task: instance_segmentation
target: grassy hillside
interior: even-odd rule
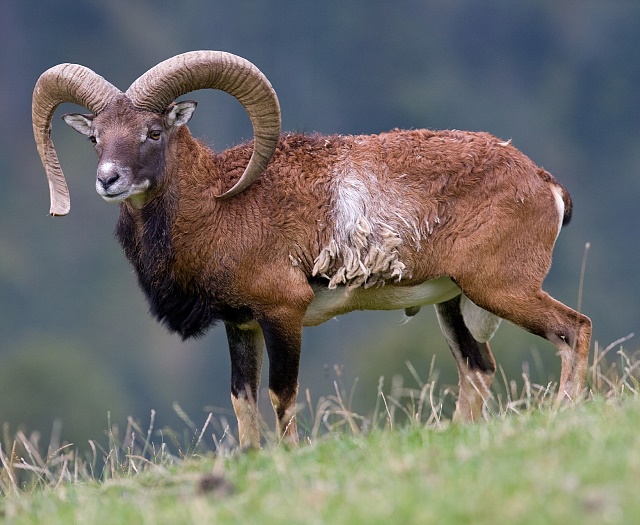
[[[268,445],[261,451],[244,453],[220,448],[217,453],[197,454],[204,431],[196,431],[181,457],[153,447],[142,433],[131,437],[132,448],[112,441],[104,471],[89,462],[74,460],[72,452],[63,448],[44,460],[30,449],[26,437],[16,436],[13,456],[2,449],[0,516],[9,523],[86,524],[155,523],[330,523],[334,524],[385,523],[455,524],[466,523],[533,523],[632,523],[640,514],[637,484],[640,474],[640,404],[637,375],[638,363],[621,355],[617,365],[605,374],[597,364],[590,375],[591,394],[587,400],[558,408],[551,406],[549,388],[525,384],[518,398],[493,403],[494,411],[481,423],[459,427],[437,418],[437,401],[428,412],[420,402],[433,397],[426,385],[397,399],[381,395],[379,424],[366,431],[372,423],[343,410],[342,396],[323,401],[310,421],[307,441],[296,449]],[[422,410],[422,420],[397,424],[391,406],[415,419]],[[319,420],[326,432],[313,431]]]

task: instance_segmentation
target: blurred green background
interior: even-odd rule
[[[65,61],[88,66],[123,90],[149,67],[175,54],[196,49],[226,50],[246,57],[264,71],[280,96],[284,130],[345,134],[376,133],[396,127],[486,130],[512,142],[562,181],[574,197],[574,220],[559,238],[546,289],[559,300],[576,307],[584,243],[591,242],[581,308],[594,320],[594,339],[602,346],[639,328],[640,248],[638,241],[640,183],[640,3],[628,1],[398,0],[248,1],[170,0],[0,0],[0,345],[0,423],[48,435],[56,420],[62,422],[62,437],[80,445],[103,434],[108,420],[124,422],[129,414],[147,422],[151,409],[157,410],[157,427],[177,422],[172,406],[175,401],[199,424],[211,407],[230,420],[229,359],[222,326],[201,339],[184,343],[151,320],[134,276],[113,236],[118,209],[103,202],[94,190],[96,160],[90,145],[55,116],[53,136],[71,191],[72,212],[65,218],[50,218],[47,184],[33,141],[30,118],[31,93],[37,77],[47,68]],[[357,378],[355,406],[364,413],[373,409],[379,376],[409,375],[404,361],[409,360],[425,380],[434,354],[442,385],[456,382],[453,363],[431,308],[426,308],[405,326],[400,312],[354,313],[305,331],[300,380],[302,396],[308,387],[313,399],[333,393],[334,364],[341,366],[341,380],[349,389]],[[251,137],[251,124],[238,103],[224,93],[200,92],[190,95],[201,103],[189,127],[218,151]],[[536,381],[543,383],[558,377],[559,361],[551,345],[504,323],[492,346],[508,377],[518,378],[526,361]],[[58,115],[78,108],[61,106]]]

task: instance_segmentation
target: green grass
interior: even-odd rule
[[[167,447],[154,448],[143,431],[132,424],[124,446],[112,435],[103,470],[90,460],[76,459],[71,448],[63,448],[40,458],[24,435],[15,436],[10,453],[4,440],[0,478],[0,521],[18,524],[241,523],[359,524],[384,523],[456,524],[633,523],[640,517],[640,498],[636,492],[640,472],[640,428],[639,361],[622,353],[614,366],[605,367],[598,349],[589,379],[591,393],[585,401],[553,408],[553,387],[527,384],[518,393],[512,390],[493,400],[484,421],[471,425],[452,425],[438,415],[441,402],[429,382],[412,389],[395,387],[394,396],[380,396],[379,410],[372,420],[350,413],[338,388],[335,396],[320,401],[306,419],[307,439],[299,448],[270,445],[259,451],[241,452],[217,442],[218,451],[202,453],[204,430],[195,430],[180,454],[169,454]]]

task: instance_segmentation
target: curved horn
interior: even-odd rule
[[[275,92],[268,80],[251,62],[232,54],[218,51],[196,51],[178,55],[156,65],[135,81],[125,93],[137,107],[156,112],[161,112],[178,97],[192,91],[205,88],[218,89],[224,91],[233,96],[243,105],[251,120],[254,132],[254,148],[252,156],[243,174],[233,187],[218,197],[230,197],[242,191],[257,179],[265,169],[275,150],[279,136],[281,120],[279,103]]]
[[[69,192],[51,137],[51,121],[56,108],[62,103],[69,102],[81,105],[89,109],[94,114],[101,112],[115,96],[121,93],[118,89],[91,70],[83,66],[75,64],[59,64],[42,73],[35,86],[32,101],[32,121],[36,145],[48,179],[51,203],[50,215],[66,215],[70,208]]]

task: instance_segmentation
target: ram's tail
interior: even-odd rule
[[[564,214],[562,224],[564,226],[568,225],[571,219],[572,215],[572,209],[573,205],[572,200],[568,192],[565,188],[561,186],[562,193],[562,197],[564,204]]]
[[[544,169],[540,168],[538,172],[539,176],[545,181],[551,185],[557,200],[558,207],[562,208],[563,218],[562,216],[561,226],[565,226],[569,224],[572,214],[572,201],[568,191],[563,186],[555,177]]]

